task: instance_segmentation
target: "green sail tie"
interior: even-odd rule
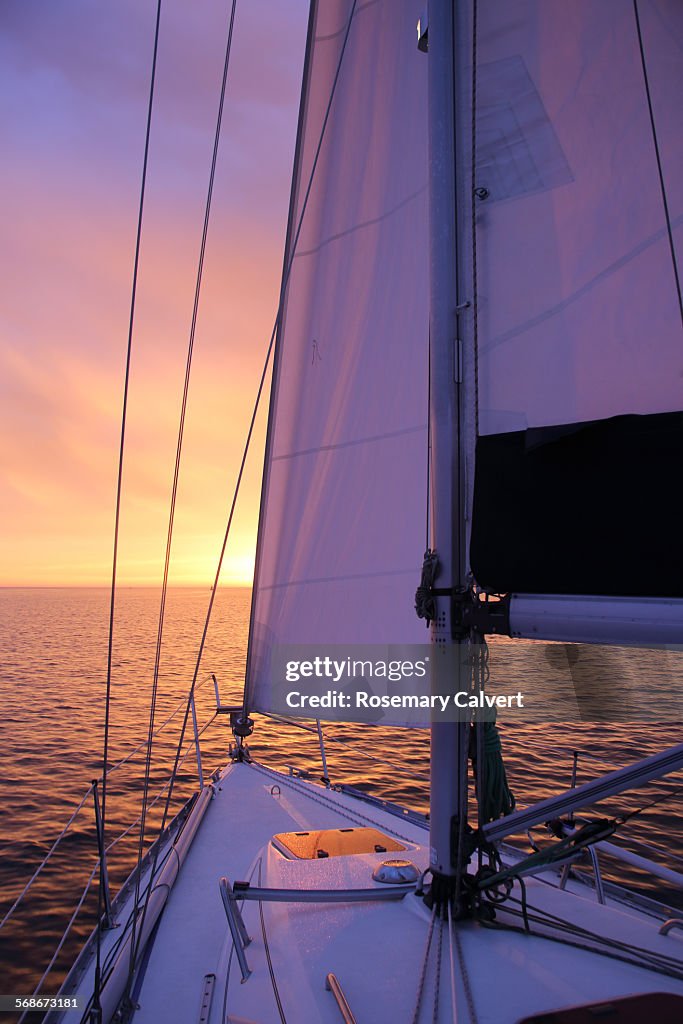
[[[483,790],[480,795],[483,822],[490,822],[511,813],[515,807],[515,798],[508,784],[505,766],[503,761],[501,741],[495,720],[481,723],[479,727],[483,729]],[[478,726],[474,726],[472,730],[470,753],[476,781],[478,777],[476,730]]]

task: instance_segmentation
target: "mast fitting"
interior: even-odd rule
[[[481,635],[503,635],[510,636],[510,595],[496,596],[496,600],[492,600],[489,594],[480,595],[471,583],[466,589],[455,590],[453,594],[453,622],[455,631],[463,635],[473,631]]]
[[[471,582],[466,588],[450,587],[435,587],[434,583],[438,574],[439,560],[436,550],[427,548],[424,555],[420,584],[415,592],[415,610],[419,618],[424,618],[428,627],[436,618],[436,597],[446,596],[451,598],[453,631],[456,637],[463,637],[472,631],[482,635],[511,635],[510,626],[510,595],[497,595],[494,601],[489,594],[481,595]]]

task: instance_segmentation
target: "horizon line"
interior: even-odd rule
[[[96,589],[111,590],[111,584],[99,583],[82,582],[82,583],[14,583],[10,584],[0,583],[0,590],[9,589]],[[159,583],[117,583],[116,589],[159,589],[163,584]],[[190,589],[213,590],[213,585],[200,583],[168,584],[168,589]],[[218,589],[252,589],[252,583],[234,583],[219,584]]]

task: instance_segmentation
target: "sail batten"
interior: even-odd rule
[[[427,430],[427,424],[422,424],[415,426],[407,426],[401,429],[373,436],[347,440],[342,440],[333,444],[321,445],[293,452],[277,454],[272,457],[272,462],[298,458],[309,455],[316,455],[324,452],[328,452],[359,445],[371,444],[394,438],[417,433],[425,437]]]
[[[261,586],[261,590],[272,590],[287,587],[300,587],[316,585],[333,584],[400,576],[408,576],[414,584],[415,574],[414,566],[374,572],[363,572],[306,579],[294,579],[279,583],[274,583]]]

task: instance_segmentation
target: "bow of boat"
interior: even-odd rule
[[[658,1021],[680,1021],[683,1007],[683,930],[676,927],[659,934],[668,909],[644,900],[637,906],[612,886],[601,905],[594,888],[575,877],[560,889],[558,870],[549,868],[525,879],[524,894],[517,884],[507,900],[495,908],[495,921],[441,921],[417,894],[409,872],[386,884],[372,876],[386,860],[410,861],[419,875],[429,867],[427,823],[351,796],[247,762],[226,767],[199,799],[171,843],[194,831],[172,887],[153,884],[163,901],[133,978],[127,1016],[137,1024],[188,1022],[334,1022],[342,1019],[374,1022],[471,1020],[477,1024],[510,1024],[544,1014],[543,1021],[571,1022],[592,1019],[585,1010],[568,1017],[568,1008],[611,1003],[614,1022],[640,1020],[654,1013]],[[118,906],[116,926],[104,935],[103,958],[110,969],[102,1000],[104,1020],[115,1013],[128,979],[130,903]],[[81,992],[83,1006],[92,991],[92,949],[88,966],[66,984],[64,993]],[[512,864],[523,855],[506,847],[504,860]]]

